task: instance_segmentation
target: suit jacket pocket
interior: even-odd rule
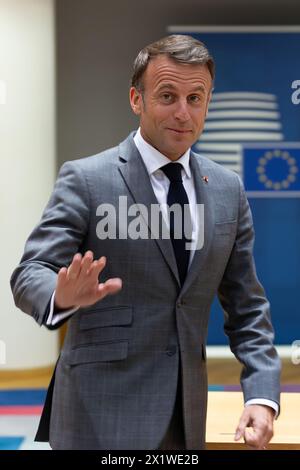
[[[103,362],[110,362],[122,360],[126,358],[128,354],[128,341],[125,340],[121,341],[112,341],[104,343],[82,345],[82,346],[71,350],[65,353],[64,356],[66,361],[70,366],[75,365],[92,363]]]
[[[117,306],[115,307],[110,307],[95,309],[91,309],[83,312],[80,320],[80,330],[86,330],[100,327],[119,326],[126,326],[131,325],[132,321],[133,314],[131,306]]]

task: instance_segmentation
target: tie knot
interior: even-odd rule
[[[182,182],[182,174],[181,176],[182,165],[179,163],[170,163],[165,165],[160,169],[163,171],[170,181],[170,182],[174,182],[177,181]]]

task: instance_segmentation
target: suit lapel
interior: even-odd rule
[[[190,165],[194,180],[197,204],[204,204],[204,236],[203,247],[195,251],[193,259],[184,284],[182,287],[182,293],[188,290],[199,273],[200,269],[204,266],[205,262],[212,240],[213,215],[214,213],[212,205],[213,203],[213,196],[211,193],[209,182],[204,181],[203,176],[207,176],[204,172],[204,168],[199,166],[199,158],[197,157],[191,151],[190,160]],[[203,224],[203,220],[200,220],[200,224]],[[202,230],[200,226],[198,230]]]
[[[150,214],[150,209],[152,204],[159,204],[154,193],[147,170],[133,140],[133,132],[128,138],[119,145],[119,151],[120,159],[119,170],[125,182],[128,189],[136,204],[143,204],[148,210],[148,214]],[[177,266],[172,244],[170,239],[162,239],[157,232],[156,234],[155,228],[149,224],[150,220],[149,216],[147,221],[144,217],[144,219],[148,226],[153,237],[158,245],[161,252],[165,260],[169,266],[176,279],[178,284],[180,284]]]

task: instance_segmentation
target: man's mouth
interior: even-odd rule
[[[187,129],[181,129],[171,128],[167,128],[167,130],[169,130],[179,134],[187,134],[192,132],[191,130]]]

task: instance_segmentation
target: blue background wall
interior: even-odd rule
[[[208,33],[191,33],[207,45],[216,62],[216,71],[215,92],[251,91],[276,94],[280,112],[284,141],[295,142],[300,141],[300,105],[293,105],[291,98],[292,92],[291,83],[300,77],[300,62],[298,57],[300,48],[300,33]],[[264,287],[271,304],[271,311],[275,332],[275,343],[280,344],[289,344],[300,337],[300,313],[299,304],[300,282],[300,198],[283,198],[279,197],[265,198],[248,198],[252,210],[256,235],[256,239],[254,252],[258,276]],[[224,344],[228,341],[222,332],[223,316],[219,303],[215,301],[212,311],[209,333],[209,344]]]

